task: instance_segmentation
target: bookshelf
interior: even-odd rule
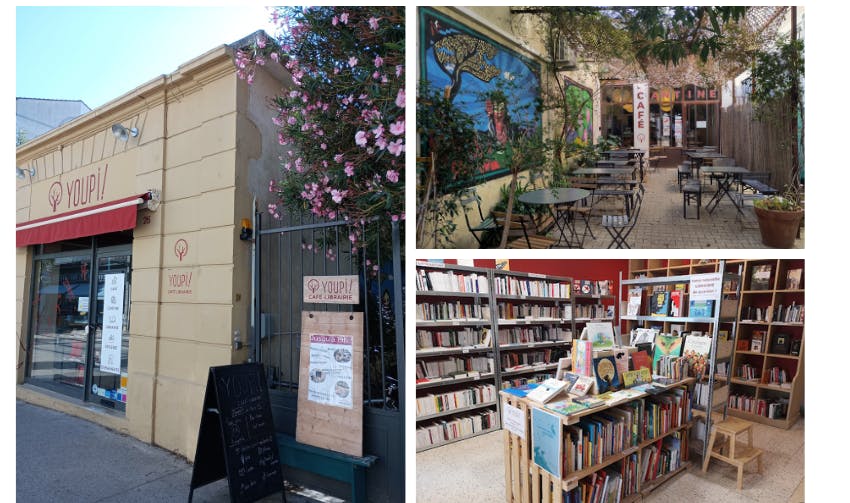
[[[804,259],[767,259],[763,260],[747,260],[745,264],[739,316],[738,339],[730,372],[730,396],[728,413],[737,417],[785,429],[791,428],[798,419],[804,391],[804,306],[805,302]]]
[[[544,380],[554,376],[559,358],[566,357],[570,346],[574,327],[571,314],[574,309],[571,292],[571,278],[519,272],[494,270],[492,278],[493,284],[492,293],[493,315],[496,324],[497,370],[501,389]]]
[[[613,280],[597,280],[573,279],[573,325],[577,338],[587,323],[596,322],[616,322],[616,294],[613,290]]]
[[[560,477],[548,472],[535,463],[533,436],[533,408],[546,410],[544,405],[505,392],[501,392],[502,408],[515,407],[524,416],[525,434],[521,436],[512,430],[505,430],[505,484],[508,502],[542,501],[561,501],[565,492],[569,498],[579,497],[572,492],[589,491],[600,473],[622,479],[620,494],[611,497],[617,501],[634,501],[646,495],[661,484],[685,470],[690,464],[688,457],[688,429],[692,426],[689,391],[694,379],[688,378],[668,385],[663,393],[656,395],[641,393],[630,398],[568,415],[557,415],[560,422]],[[584,433],[594,431],[598,441],[590,443]],[[576,456],[576,446],[582,443],[585,450],[581,457]],[[669,461],[655,463],[655,459],[665,459]]]
[[[711,430],[711,423],[720,417],[716,410],[725,408],[730,390],[729,382],[725,375],[718,376],[718,368],[728,369],[731,365],[741,287],[744,264],[739,261],[723,261],[670,259],[666,260],[630,260],[629,279],[621,280],[621,295],[626,291],[625,299],[621,297],[621,325],[625,323],[628,332],[635,328],[656,328],[660,333],[673,334],[693,334],[697,332],[711,337],[707,371],[694,382],[694,416],[699,418],[702,426],[694,428],[702,445],[701,456],[706,457],[706,440]],[[679,295],[679,312],[671,316],[669,302],[663,313],[651,314],[654,307],[648,300],[659,292],[669,299],[674,295]],[[630,314],[628,308],[629,294],[637,289],[641,291],[641,307],[637,314]],[[713,308],[706,312],[696,312],[694,307],[689,305],[691,300],[713,302]]]
[[[498,392],[493,336],[495,328],[491,314],[492,306],[490,293],[491,279],[489,270],[456,265],[417,262],[416,273],[416,391],[417,451],[421,451],[499,429]]]

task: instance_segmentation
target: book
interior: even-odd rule
[[[573,359],[572,364],[573,372],[585,376],[593,377],[592,356],[593,349],[592,346],[592,342],[588,340],[573,340],[573,346],[572,357]]]
[[[802,342],[801,339],[795,339],[791,341],[790,350],[790,355],[795,356],[799,356]]]
[[[581,280],[580,282],[580,286],[581,288],[580,293],[583,295],[592,295],[593,291],[592,281],[590,280]]]
[[[790,335],[783,333],[776,333],[772,335],[769,350],[770,353],[777,354],[788,354],[790,349]]]
[[[586,410],[588,407],[586,404],[572,400],[562,400],[560,401],[552,402],[545,405],[546,408],[563,415],[569,415]]]
[[[567,372],[567,369],[571,368],[572,362],[570,358],[567,357],[563,358],[559,358],[555,376],[556,379],[562,379]]]
[[[665,291],[663,292],[654,292],[650,297],[649,305],[650,315],[653,316],[668,316],[669,311],[670,293]]]
[[[613,356],[603,356],[593,359],[594,373],[596,380],[596,384],[598,393],[603,393],[611,389],[619,387],[619,381],[616,368],[616,363]]]
[[[586,326],[589,340],[592,342],[592,349],[596,350],[603,349],[608,349],[614,347],[615,343],[614,336],[613,327],[610,322],[604,323],[587,322]]]
[[[536,383],[530,383],[519,386],[506,388],[502,390],[506,393],[511,394],[515,396],[522,397],[526,397],[531,390],[535,389],[539,385]]]
[[[709,318],[713,316],[714,306],[714,300],[690,300],[689,305],[688,316],[698,318]]]
[[[636,346],[643,343],[653,343],[657,331],[653,329],[639,328],[634,328],[631,332],[630,346]]]
[[[645,351],[638,351],[631,354],[631,366],[632,370],[637,370],[646,369],[651,371],[652,367],[652,359],[649,354]]]
[[[527,394],[526,397],[531,400],[541,403],[546,403],[566,389],[570,384],[570,382],[551,378],[545,380]]]
[[[710,357],[712,337],[691,334],[685,337],[682,354],[688,361],[689,367],[689,374],[693,376],[700,377],[704,374]]]
[[[770,288],[770,281],[773,266],[769,264],[762,264],[753,266],[751,277],[750,290],[766,290]]]
[[[653,353],[652,372],[656,374],[656,367],[658,362],[662,356],[681,356],[683,338],[659,333],[655,339]]]
[[[629,371],[629,352],[624,349],[614,349],[614,357],[616,365],[618,375],[622,376],[623,373]]]
[[[648,383],[652,381],[651,373],[649,368],[640,368],[642,369],[628,371],[623,374],[622,378],[625,388],[631,388],[639,385]]]
[[[670,316],[675,317],[679,317],[683,316],[682,308],[682,304],[684,296],[682,291],[676,290],[670,292]]]
[[[611,284],[612,282],[608,280],[600,280],[599,283],[599,295],[602,296],[606,296],[610,295]]]
[[[754,330],[751,335],[750,346],[749,350],[753,352],[762,352],[765,340],[766,334],[763,330]]]
[[[605,405],[605,400],[592,396],[585,396],[578,398],[573,398],[573,401],[579,403],[583,404],[587,408],[592,408],[601,406]]]
[[[579,375],[577,379],[573,385],[570,390],[570,394],[580,397],[585,396],[592,388],[596,380],[592,377]]]
[[[800,289],[801,285],[802,275],[802,268],[794,268],[787,271],[785,288],[788,290],[795,290]]]
[[[638,316],[640,313],[641,304],[642,300],[642,288],[633,288],[629,290],[628,298],[628,302],[626,310],[627,316]]]

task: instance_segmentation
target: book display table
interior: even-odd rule
[[[695,382],[692,377],[665,386],[661,392],[650,393],[642,392],[623,400],[582,410],[568,415],[558,414],[540,403],[504,391],[500,392],[505,419],[504,428],[506,502],[559,502],[579,500],[586,491],[601,490],[607,495],[619,494],[618,501],[638,501],[662,483],[688,468],[688,433],[692,423],[689,387]],[[560,422],[560,431],[553,443],[534,445],[535,434],[534,409],[545,411],[548,415],[555,414]],[[547,471],[540,462],[541,453],[555,449],[559,461],[553,471]]]

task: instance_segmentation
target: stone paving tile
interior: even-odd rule
[[[711,185],[704,186],[707,194],[703,193],[703,206],[700,211],[700,218],[684,219],[682,213],[683,196],[678,189],[675,168],[658,168],[646,175],[645,181],[646,191],[644,202],[639,218],[627,241],[632,248],[641,249],[651,248],[666,249],[762,249],[770,248],[762,243],[754,213],[751,208],[745,208],[743,219],[739,218],[732,202],[725,198],[711,215],[704,207],[716,187]],[[596,239],[587,234],[583,248],[607,248],[613,239],[601,225],[601,211],[616,211],[623,207],[612,202],[604,201],[595,206],[590,228]],[[805,226],[795,244],[794,248],[804,248]],[[688,217],[696,216],[693,204],[688,211]],[[578,221],[577,228],[580,234],[584,229],[584,224]],[[551,237],[558,236],[550,232]]]

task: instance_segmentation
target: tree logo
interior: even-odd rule
[[[53,212],[55,213],[60,202],[62,198],[62,187],[60,182],[56,180],[50,187],[48,194],[48,202],[51,207]]]
[[[312,293],[314,293],[318,290],[319,286],[319,281],[315,280],[316,279],[312,279],[308,281],[308,287]]]
[[[175,254],[181,262],[186,255],[188,251],[189,246],[186,240],[181,238],[175,244],[174,250]]]

